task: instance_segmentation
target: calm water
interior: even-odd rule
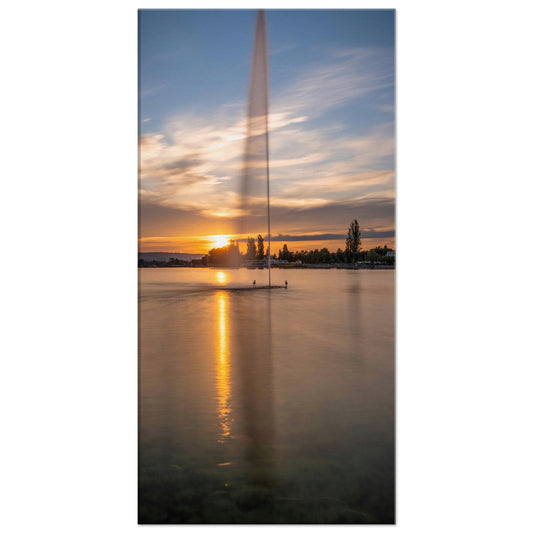
[[[272,270],[273,285],[288,282],[288,290],[232,290],[268,282],[267,271],[239,269],[140,269],[140,323],[139,522],[146,523],[394,523],[394,270]]]

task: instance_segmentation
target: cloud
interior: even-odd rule
[[[165,86],[166,85],[162,84],[160,85],[147,87],[145,88],[141,88],[140,93],[140,97],[143,98],[150,96],[153,96],[160,92]]]
[[[295,49],[298,48],[298,45],[293,43],[284,43],[286,44],[281,44],[276,47],[277,48],[270,49],[269,53],[270,57],[274,56],[275,55],[282,54]]]
[[[272,242],[281,242],[304,241],[310,241],[339,240],[346,239],[348,233],[326,233],[324,234],[312,234],[294,235],[284,234],[273,235],[271,239]],[[381,231],[368,230],[361,232],[361,238],[390,238],[395,236],[395,230]]]
[[[364,231],[390,231],[394,223],[394,167],[395,135],[393,122],[376,123],[356,131],[337,117],[332,119],[328,113],[348,102],[393,87],[393,54],[387,50],[367,48],[337,51],[329,54],[327,61],[295,73],[296,81],[272,97],[274,104],[269,117],[270,149],[271,203],[273,222],[281,229],[306,235],[311,231],[334,234],[356,216],[370,226]],[[143,135],[139,139],[140,161],[140,176],[141,227],[143,232],[152,215],[160,222],[158,231],[164,231],[161,213],[165,213],[168,231],[203,231],[214,232],[207,226],[215,224],[231,234],[231,221],[242,215],[239,198],[246,127],[244,103],[221,106],[215,113],[208,116],[186,113],[170,118],[162,131]],[[259,189],[250,190],[249,213],[252,217],[252,227],[260,231],[265,212],[266,187],[262,182]]]
[[[279,103],[274,103],[273,110],[305,111],[313,116],[320,115],[351,100],[379,90],[394,87],[393,71],[394,58],[392,50],[374,47],[369,47],[330,52],[327,59],[299,73],[294,73],[298,80],[279,95]]]

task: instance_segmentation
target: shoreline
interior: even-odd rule
[[[334,264],[330,265],[318,264],[300,264],[298,265],[272,265],[271,269],[281,269],[285,270],[304,269],[313,269],[328,270],[332,269],[343,270],[395,270],[395,265],[355,265],[338,265]],[[206,269],[236,269],[259,270],[268,270],[268,268],[264,267],[229,266],[223,265],[138,265],[138,268],[183,268]]]

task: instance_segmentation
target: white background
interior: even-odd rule
[[[1,300],[2,318],[0,386],[0,518],[4,531],[136,531],[137,287],[136,283],[137,191],[137,7],[186,7],[176,2],[94,2],[83,4],[68,2],[14,2],[3,7],[0,23],[1,83]],[[357,2],[329,4],[269,2],[268,7],[397,7],[398,186],[397,477],[397,528],[402,531],[527,531],[531,527],[532,475],[531,387],[532,259],[531,248],[532,13],[526,2]],[[229,3],[215,7],[246,7]]]

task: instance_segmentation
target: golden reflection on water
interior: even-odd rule
[[[223,284],[226,283],[227,279],[227,275],[226,273],[222,271],[218,271],[215,275],[216,280],[219,284]]]
[[[218,419],[220,426],[220,435],[219,442],[224,442],[224,440],[230,437],[231,423],[231,418],[230,395],[231,391],[230,376],[228,321],[227,296],[226,292],[221,291],[217,293],[216,298],[218,318],[218,324],[216,342],[217,359],[216,372],[217,406]],[[217,274],[226,274],[218,272]]]

